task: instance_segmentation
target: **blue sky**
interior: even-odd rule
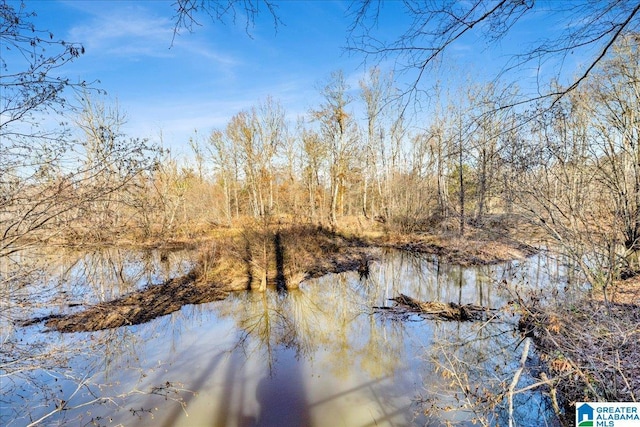
[[[271,96],[280,101],[292,122],[320,103],[319,88],[332,72],[341,68],[354,89],[365,71],[362,57],[345,52],[347,26],[352,22],[347,12],[350,3],[346,1],[280,1],[278,13],[283,23],[275,29],[272,18],[264,9],[247,35],[243,17],[238,17],[237,25],[215,23],[206,15],[198,15],[201,25],[192,34],[182,30],[172,44],[175,12],[171,0],[139,1],[26,0],[26,7],[39,14],[34,20],[37,26],[53,32],[57,38],[82,43],[87,53],[60,71],[73,80],[100,81],[96,86],[107,91],[107,102],[116,102],[129,118],[125,132],[132,137],[145,137],[157,141],[161,132],[165,143],[176,155],[187,154],[189,138],[197,132],[205,137],[213,128],[223,128],[231,116]],[[487,50],[484,40],[472,36],[453,46],[449,56],[456,61],[456,69],[473,79],[492,74],[510,51],[521,44],[523,40],[507,39],[495,49]],[[381,33],[396,34],[406,22],[393,2],[385,5]],[[522,37],[534,37],[548,30],[539,26],[542,18],[525,21],[518,31]],[[392,61],[380,64],[383,70],[391,70]],[[523,77],[533,77],[531,70],[522,70]],[[430,76],[423,84],[429,85]]]
[[[214,128],[224,127],[231,116],[258,103],[270,95],[281,101],[291,119],[303,114],[319,102],[318,85],[333,71],[341,68],[356,83],[362,73],[361,58],[350,57],[344,50],[347,20],[345,14],[346,2],[286,2],[278,9],[284,23],[275,28],[271,17],[264,13],[249,30],[249,36],[240,16],[237,25],[214,23],[205,15],[200,16],[201,25],[192,34],[184,31],[172,43],[174,23],[172,1],[27,1],[27,7],[37,12],[36,24],[53,32],[56,37],[83,44],[87,53],[60,71],[73,80],[100,81],[96,86],[107,91],[109,101],[116,101],[128,116],[127,132],[131,136],[157,138],[161,131],[166,145],[178,152],[186,149],[188,140],[196,128],[201,136]]]

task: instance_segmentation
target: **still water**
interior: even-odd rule
[[[29,342],[45,354],[54,349],[55,360],[40,363],[30,373],[1,379],[0,425],[25,426],[44,417],[41,425],[207,426],[356,426],[469,425],[480,418],[495,426],[507,424],[506,399],[495,395],[514,376],[522,350],[521,338],[515,329],[517,318],[505,310],[489,322],[462,323],[442,321],[373,309],[393,305],[388,299],[402,293],[421,300],[479,304],[496,309],[505,306],[524,290],[539,289],[548,292],[563,287],[565,271],[555,260],[542,256],[502,265],[465,268],[445,264],[432,257],[387,251],[371,266],[368,278],[353,272],[327,276],[302,283],[301,288],[284,293],[234,293],[225,301],[183,307],[180,311],[145,324],[92,333],[63,334],[44,331],[42,323],[5,332],[3,342]],[[185,272],[189,267],[189,252],[162,254],[155,252],[99,251],[83,255],[49,272],[44,283],[52,289],[48,297],[84,304],[107,299]],[[515,425],[536,425],[555,422],[540,391],[515,394]],[[517,388],[536,382],[535,373],[526,368]],[[73,311],[82,307],[60,303],[53,312]],[[536,354],[530,353],[530,365],[534,365]]]

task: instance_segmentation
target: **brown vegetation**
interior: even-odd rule
[[[199,304],[224,299],[230,291],[245,290],[263,291],[268,286],[275,286],[281,290],[295,288],[303,280],[329,273],[367,269],[369,261],[375,257],[374,250],[358,239],[345,237],[322,228],[307,226],[293,226],[285,228],[246,229],[242,232],[224,237],[203,245],[198,262],[190,274],[167,281],[163,284],[151,286],[144,290],[131,293],[112,301],[97,304],[77,313],[61,316],[50,316],[46,322],[48,328],[62,332],[93,331],[143,323],[178,310],[186,304]]]
[[[525,308],[519,323],[519,328],[525,336],[529,336],[534,340],[548,378],[547,386],[553,395],[558,394],[560,405],[564,407],[564,423],[572,426],[574,410],[573,405],[578,401],[637,401],[640,395],[640,299],[635,299],[634,303],[608,303],[599,298],[583,300],[566,306],[556,305],[549,307],[529,306]],[[635,287],[636,296],[639,289]]]
[[[525,258],[534,254],[537,250],[532,246],[512,240],[497,237],[490,240],[483,238],[471,236],[467,237],[417,234],[399,235],[385,239],[382,244],[389,247],[412,252],[437,255],[441,259],[448,262],[464,266],[492,264]]]
[[[323,227],[310,225],[249,225],[229,236],[212,241],[203,247],[198,265],[198,276],[208,280],[221,281],[228,290],[260,290],[269,285],[290,289],[298,286],[301,281],[329,273],[336,273],[351,270],[356,270],[375,257],[373,248],[362,239],[331,231]]]
[[[400,295],[391,299],[398,305],[392,308],[384,307],[376,307],[377,310],[391,310],[395,312],[412,312],[427,316],[445,320],[456,321],[462,321],[485,320],[488,312],[494,311],[492,309],[472,304],[466,304],[446,303],[434,301],[430,301],[422,302],[401,293]]]
[[[45,323],[48,328],[62,332],[86,332],[144,323],[160,316],[169,314],[178,310],[187,304],[198,304],[224,299],[229,293],[219,287],[197,280],[194,274],[190,274],[182,277],[170,280],[163,284],[149,287],[145,290],[128,294],[115,300],[98,304],[78,313],[50,319]]]
[[[616,281],[611,297],[611,302],[619,304],[627,304],[631,306],[638,306],[640,309],[640,272],[635,272],[635,274],[623,280]],[[604,300],[602,293],[598,293],[595,298],[601,301]]]
[[[142,323],[178,310],[184,305],[204,303],[224,299],[229,292],[242,290],[263,291],[269,286],[282,290],[295,288],[304,280],[326,274],[357,270],[363,274],[367,274],[369,262],[377,257],[376,247],[389,247],[416,252],[435,254],[451,262],[468,265],[493,263],[526,256],[532,253],[532,248],[521,245],[509,245],[506,241],[466,240],[459,238],[448,240],[441,236],[386,234],[369,231],[369,237],[357,237],[358,229],[349,221],[342,223],[343,233],[334,232],[320,226],[285,224],[268,224],[245,221],[241,228],[218,230],[205,241],[200,243],[196,264],[190,274],[124,296],[113,301],[98,304],[80,312],[64,316],[57,316],[47,319],[46,327],[64,332],[91,331]],[[480,315],[477,307],[439,306],[439,313],[434,312],[436,302],[427,308],[421,306],[422,312],[434,314],[454,320],[471,320]],[[405,297],[405,305],[410,306],[409,297]]]

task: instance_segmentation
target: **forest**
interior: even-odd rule
[[[462,236],[470,228],[531,225],[537,237],[556,245],[574,261],[592,284],[605,288],[615,279],[637,272],[640,229],[640,167],[638,145],[638,38],[634,34],[625,39],[583,85],[555,103],[535,105],[538,110],[523,126],[521,114],[513,110],[495,111],[494,106],[504,103],[505,91],[492,86],[470,87],[452,103],[442,100],[442,107],[422,133],[410,134],[403,126],[403,115],[389,76],[374,68],[360,84],[358,100],[349,95],[342,71],[333,72],[322,92],[324,102],[296,123],[286,123],[284,107],[274,98],[268,98],[251,109],[235,113],[225,128],[191,139],[194,163],[183,164],[148,140],[129,138],[121,133],[122,113],[83,92],[82,108],[73,125],[81,129],[85,139],[78,142],[56,141],[62,145],[54,150],[50,140],[14,141],[7,132],[3,152],[3,256],[7,255],[36,240],[74,243],[127,240],[189,239],[212,229],[246,223],[304,222],[334,229],[344,220],[363,231],[374,226],[403,233],[445,231]],[[367,109],[364,124],[360,124],[351,108],[358,101]]]
[[[544,95],[524,102],[519,87],[497,79],[490,83],[469,83],[452,89],[437,85],[427,96],[433,114],[421,115],[419,127],[407,125],[420,108],[416,93],[397,88],[395,74],[372,66],[354,88],[349,85],[343,70],[337,69],[317,87],[323,101],[293,121],[276,94],[256,101],[253,107],[234,112],[225,126],[192,136],[187,160],[177,157],[159,141],[124,134],[125,114],[92,83],[77,83],[59,76],[67,62],[83,60],[84,46],[64,42],[30,24],[28,12],[2,1],[1,42],[25,53],[39,51],[22,71],[1,58],[0,149],[0,307],[1,330],[0,375],[4,394],[38,357],[16,340],[15,323],[30,313],[31,285],[39,267],[24,254],[46,248],[193,248],[198,254],[192,275],[170,283],[177,302],[157,316],[181,309],[182,305],[219,300],[242,288],[264,293],[268,284],[293,289],[309,278],[349,270],[368,271],[373,246],[431,254],[465,265],[490,265],[548,250],[561,256],[570,273],[565,296],[541,290],[515,293],[520,332],[538,347],[541,376],[536,386],[545,387],[561,423],[573,424],[573,402],[589,400],[637,402],[639,394],[640,212],[640,33],[628,30],[637,24],[637,6],[586,73],[579,74],[572,86],[550,81]],[[176,30],[190,29],[190,15],[227,2],[179,1]],[[52,130],[31,125],[31,118],[44,112],[64,114],[65,127]],[[467,399],[487,411],[488,400],[473,399],[467,387]],[[371,2],[362,2],[359,19],[367,19]],[[183,296],[188,282],[198,283],[194,292]],[[516,11],[492,10],[514,20]],[[94,331],[119,326],[118,322],[95,326]],[[497,401],[514,392],[506,384]],[[476,2],[487,6],[513,2]]]

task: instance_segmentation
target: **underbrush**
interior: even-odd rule
[[[552,392],[557,391],[561,405],[564,410],[562,420],[564,425],[572,425],[576,401],[637,401],[640,397],[640,312],[638,304],[612,303],[586,298],[579,302],[568,305],[559,304],[543,308],[534,306],[527,308],[520,322],[520,328],[522,332],[533,339],[550,378],[549,386]]]

